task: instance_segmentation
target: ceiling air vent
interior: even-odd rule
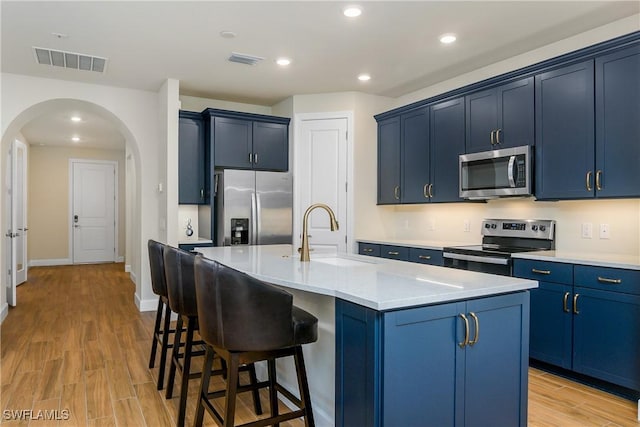
[[[77,53],[49,49],[36,47],[33,47],[35,57],[38,64],[47,65],[80,70],[104,73],[106,68],[107,60],[108,59],[100,57]]]
[[[245,54],[234,52],[232,52],[231,56],[227,59],[231,62],[234,62],[249,65],[254,65],[263,60],[265,58],[252,55]]]

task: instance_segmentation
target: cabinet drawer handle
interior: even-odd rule
[[[475,330],[474,339],[469,342],[469,345],[472,346],[478,342],[479,338],[479,320],[475,313],[470,311],[469,315],[473,318],[475,325]]]
[[[591,180],[592,175],[593,173],[592,171],[588,171],[586,175],[586,187],[587,191],[592,191]]]
[[[433,184],[429,184],[428,188],[428,192],[429,198],[432,198],[433,196]]]
[[[373,252],[373,249],[369,248],[365,248],[364,247],[363,252],[367,252],[368,253]]]
[[[462,348],[463,348],[469,344],[469,323],[468,319],[464,314],[460,313],[459,317],[463,319],[465,326],[465,330],[464,341],[457,344]]]
[[[431,256],[423,255],[419,255],[418,257],[419,259],[430,260],[431,258]]]
[[[551,271],[549,270],[541,270],[534,268],[531,269],[532,273],[547,275],[550,275],[551,273]]]
[[[570,293],[571,292],[565,292],[563,299],[563,310],[565,313],[569,313],[570,311],[567,304]]]
[[[399,252],[395,251],[389,251],[388,254],[391,255],[395,256],[399,255]]]
[[[579,313],[578,307],[577,306],[577,302],[580,295],[581,294],[576,293],[573,298],[573,314],[578,315]]]
[[[490,136],[490,142],[492,146],[495,144],[495,130],[492,130]]]
[[[500,133],[502,130],[503,129],[499,129],[497,130],[496,131],[496,139],[495,137],[496,141],[496,144],[501,144],[500,137]]]
[[[596,190],[598,190],[598,191],[602,190],[601,184],[602,170],[597,170],[595,180]]]
[[[394,196],[396,200],[399,200],[400,198],[399,191],[399,189],[400,191],[399,186],[395,186],[394,191]]]
[[[612,279],[598,276],[597,280],[601,283],[616,284],[621,284],[623,280],[619,279]]]

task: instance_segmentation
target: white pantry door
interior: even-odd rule
[[[116,168],[115,163],[72,160],[72,219],[73,263],[87,263],[114,262],[116,257],[115,250],[115,224]]]
[[[27,192],[27,154],[26,145],[20,141],[14,139],[10,153],[10,167],[11,171],[10,186],[10,218],[11,224],[7,236],[10,240],[10,252],[11,262],[9,270],[10,280],[7,295],[7,301],[9,305],[16,306],[17,302],[16,291],[16,287],[27,280],[27,200],[26,196]]]
[[[305,120],[301,122],[300,141],[296,145],[300,155],[295,157],[298,162],[296,170],[299,183],[298,211],[300,216],[299,229],[296,233],[296,245],[301,246],[302,215],[311,204],[318,203],[325,203],[333,210],[339,223],[339,231],[331,232],[328,214],[322,209],[316,209],[310,215],[308,226],[309,243],[311,248],[333,248],[340,252],[345,252],[347,247],[346,239],[347,235],[347,174],[348,154],[347,135],[348,125],[347,118]]]

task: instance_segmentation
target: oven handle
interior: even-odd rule
[[[443,255],[444,258],[454,259],[458,260],[467,261],[477,262],[490,264],[509,265],[509,259],[488,257],[482,256],[466,255],[454,253],[444,252]]]

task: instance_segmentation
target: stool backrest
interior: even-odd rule
[[[184,316],[197,316],[197,305],[195,291],[194,266],[195,254],[176,248],[170,246],[166,246],[164,252],[164,256],[165,272],[170,310]]]
[[[232,351],[260,351],[276,349],[294,345],[294,334],[292,317],[293,297],[288,292],[219,263],[198,256],[195,262],[196,280],[196,291],[199,309],[198,314],[200,335],[210,345]]]
[[[156,295],[167,297],[167,289],[163,256],[165,245],[159,242],[150,239],[148,242],[148,248],[150,268],[152,289]]]

